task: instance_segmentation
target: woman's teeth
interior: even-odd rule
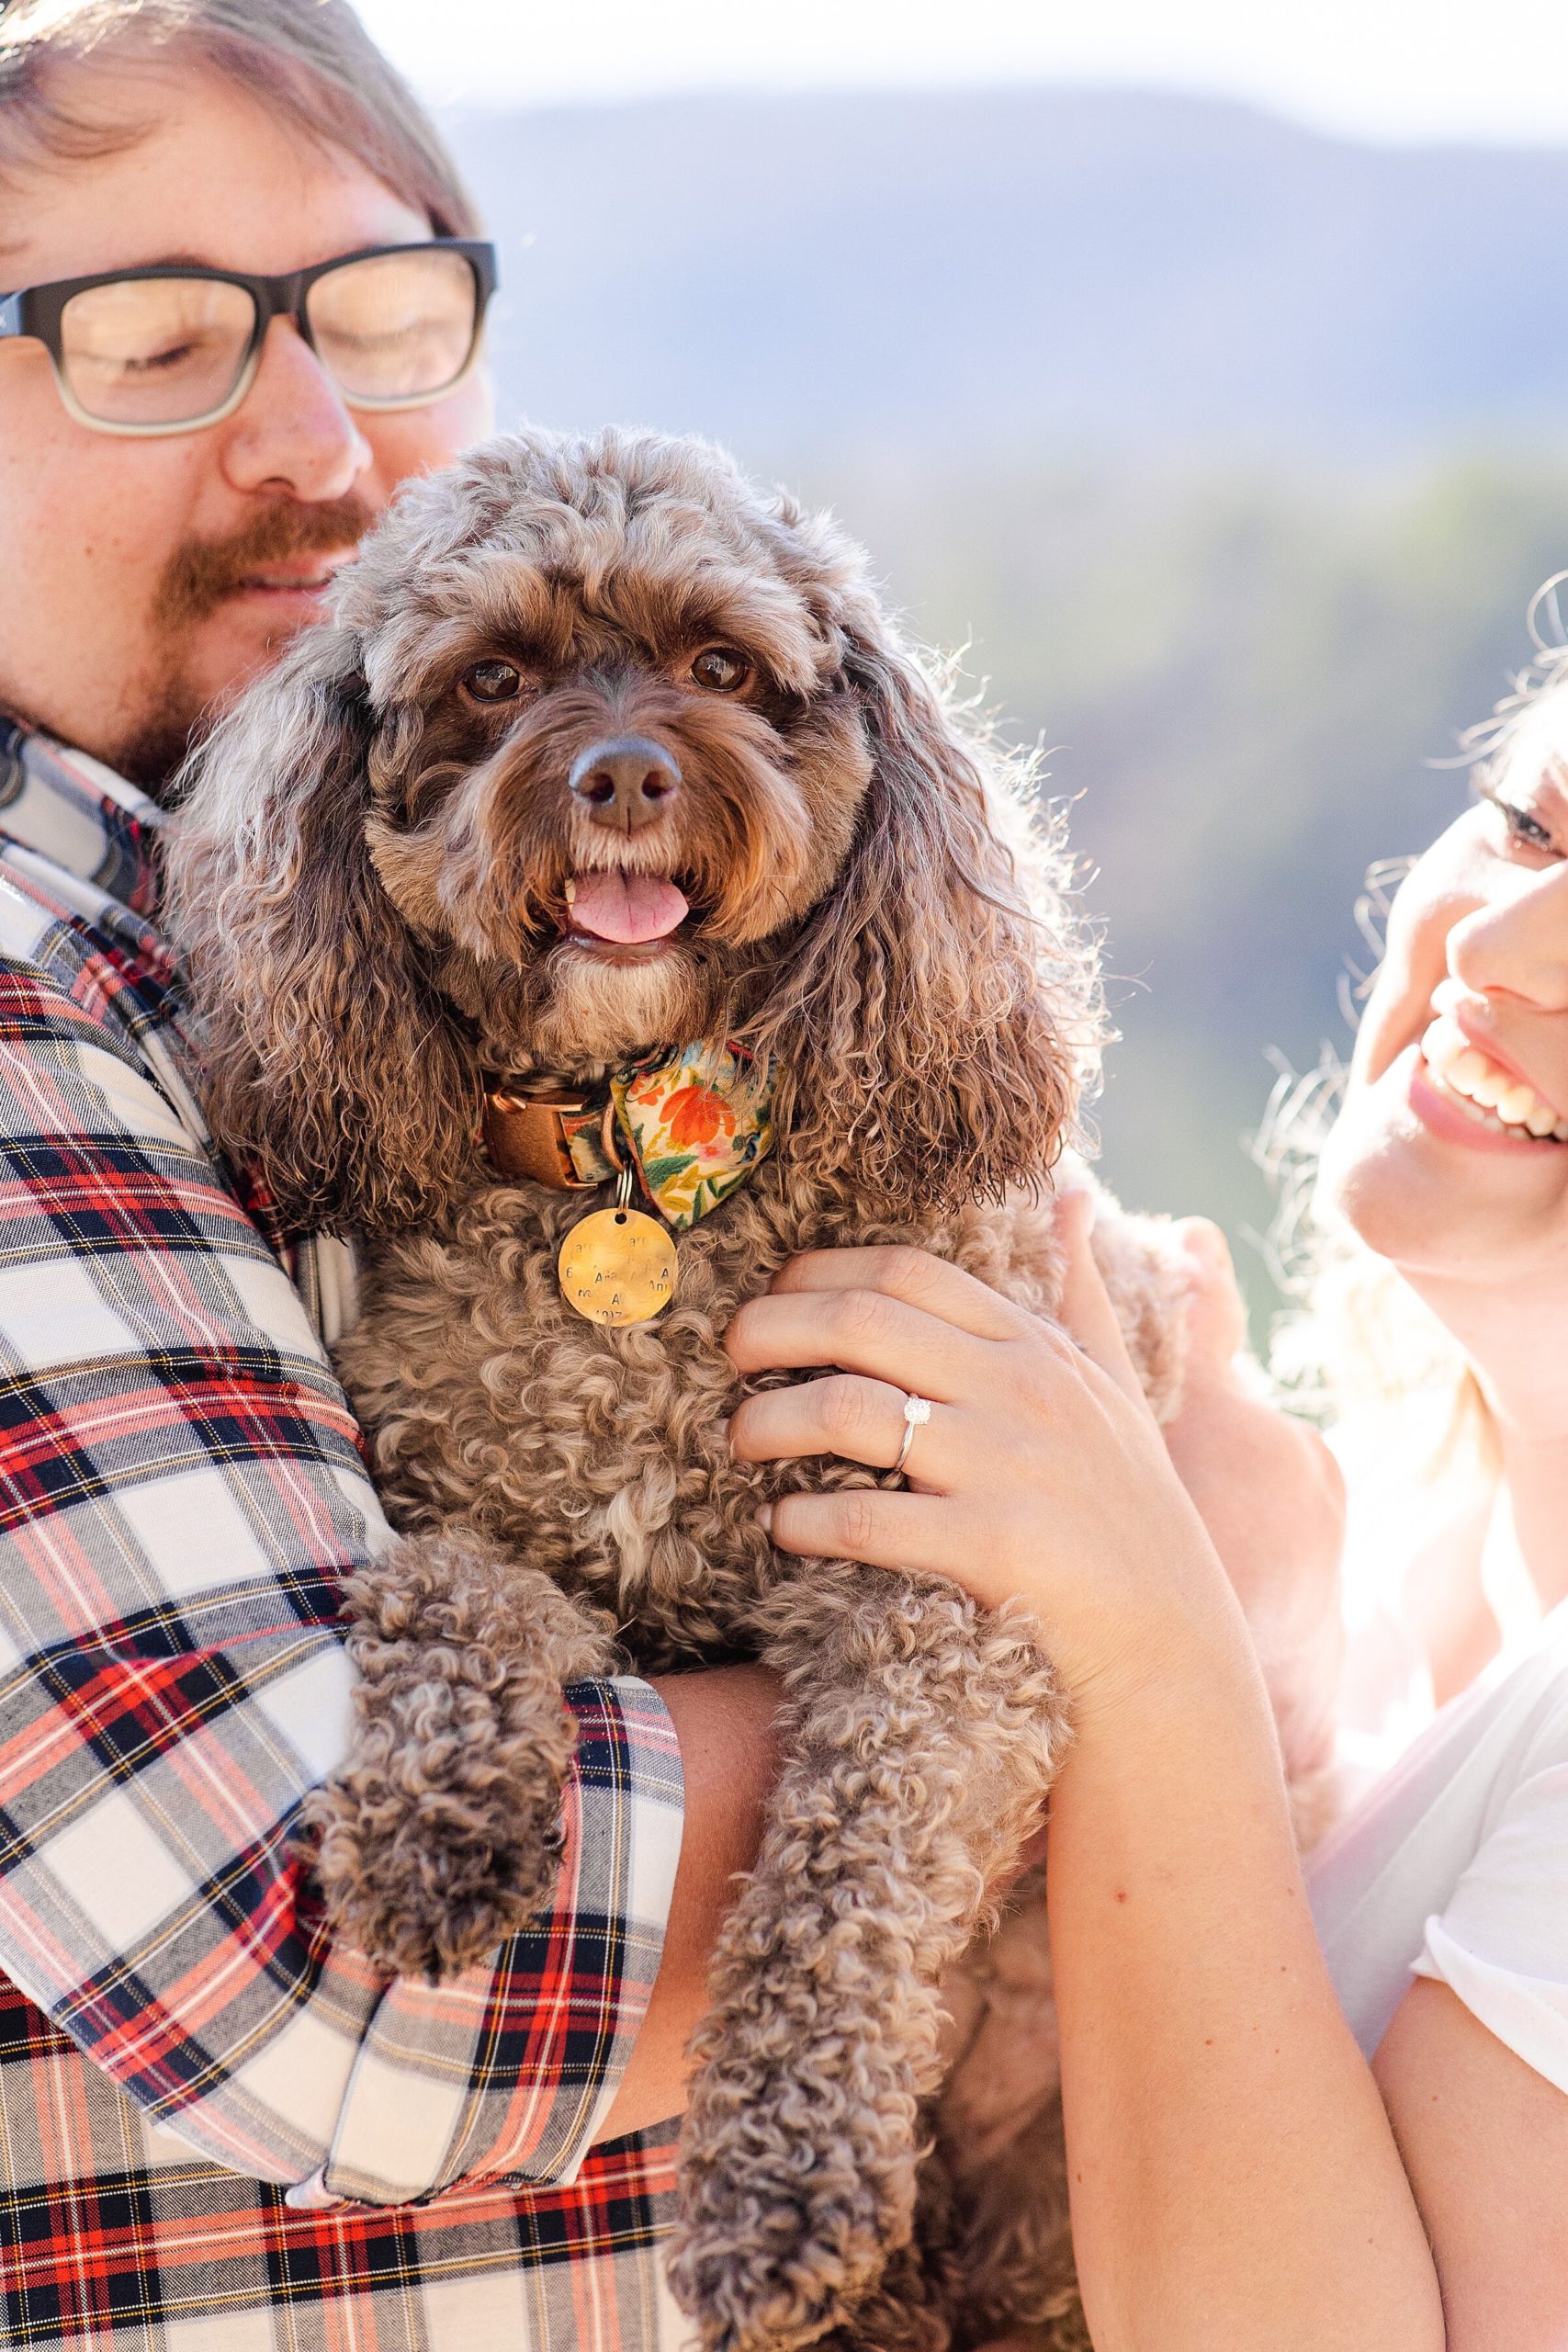
[[[1466,1038],[1455,1022],[1441,1014],[1430,1023],[1421,1041],[1421,1051],[1429,1070],[1450,1092],[1461,1098],[1467,1113],[1480,1124],[1544,1140],[1568,1141],[1568,1119],[1536,1093],[1535,1090],[1495,1063]]]

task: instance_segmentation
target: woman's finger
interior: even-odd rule
[[[729,1325],[723,1344],[739,1372],[830,1367],[867,1375],[938,1402],[953,1403],[981,1395],[996,1376],[993,1346],[886,1292],[852,1288],[765,1294],[742,1304]]]
[[[1206,1218],[1193,1217],[1179,1221],[1171,1229],[1190,1266],[1187,1330],[1190,1376],[1224,1377],[1247,1343],[1247,1311],[1235,1277],[1228,1244],[1222,1230]]]
[[[737,1408],[730,1423],[730,1446],[739,1459],[755,1462],[832,1455],[883,1471],[894,1467],[910,1427],[904,1413],[908,1393],[889,1384],[853,1375],[829,1376],[752,1396]],[[914,1425],[904,1470],[923,1487],[947,1488],[959,1464],[954,1456],[963,1420],[950,1407],[931,1406],[929,1419]]]
[[[911,1246],[896,1245],[869,1248],[837,1248],[801,1253],[781,1268],[769,1287],[773,1294],[845,1290],[877,1291],[937,1317],[978,1339],[1005,1339],[1018,1336],[1028,1317],[1024,1310],[954,1264]]]
[[[1059,1317],[1063,1328],[1090,1360],[1105,1372],[1128,1396],[1142,1405],[1145,1401],[1141,1383],[1130,1359],[1118,1320],[1093,1256],[1089,1238],[1096,1209],[1092,1194],[1077,1190],[1059,1196],[1056,1227],[1065,1247],[1066,1261]]]
[[[764,1513],[773,1544],[782,1550],[808,1556],[848,1559],[897,1571],[954,1577],[956,1561],[971,1554],[974,1538],[973,1510],[964,1511],[942,1497],[872,1487],[823,1493],[796,1493],[779,1498]],[[978,1569],[964,1576],[964,1585],[990,1603],[992,1598]]]

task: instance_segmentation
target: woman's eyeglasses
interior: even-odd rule
[[[252,276],[194,266],[157,266],[56,282],[0,297],[0,337],[33,337],[47,346],[62,401],[74,419],[95,430],[121,435],[167,435],[216,424],[234,412],[254,380],[267,328],[275,316],[289,317],[349,406],[391,412],[426,404],[457,389],[478,357],[483,317],[497,279],[495,248],[487,243],[436,238],[422,243],[366,249],[282,277]]]

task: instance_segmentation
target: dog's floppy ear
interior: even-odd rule
[[[818,1170],[838,1174],[870,1214],[899,1222],[1043,1182],[1058,1154],[1075,1102],[1079,1058],[1096,1043],[1098,1005],[1089,955],[1077,940],[1048,857],[1028,873],[994,830],[979,746],[968,743],[913,659],[869,626],[845,631],[845,680],[859,704],[874,764],[847,864],[807,924],[789,977],[771,999],[758,1035],[780,1066],[778,1117],[784,1148]]]
[[[366,846],[367,760],[372,727],[354,632],[328,623],[305,633],[269,677],[248,691],[187,768],[168,846],[171,919],[186,959],[209,1057],[209,1121],[222,1148],[258,1168],[287,1227],[385,1227],[417,1221],[439,1207],[461,1165],[473,1124],[472,1085],[453,1025],[425,972],[419,948],[381,888]]]

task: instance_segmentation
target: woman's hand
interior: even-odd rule
[[[1189,1219],[1175,1227],[1190,1268],[1187,1349],[1181,1409],[1163,1432],[1174,1465],[1195,1503],[1242,1605],[1267,1682],[1289,1770],[1292,1778],[1329,1761],[1344,1644],[1338,1576],[1345,1528],[1345,1485],[1337,1464],[1314,1429],[1264,1399],[1258,1372],[1246,1356],[1246,1315],[1224,1234],[1205,1219]]]
[[[907,1461],[908,1492],[874,1489],[785,1495],[772,1507],[771,1535],[781,1549],[949,1577],[990,1608],[1019,1600],[1032,1611],[1079,1706],[1100,1693],[1134,1690],[1191,1640],[1231,1642],[1241,1631],[1223,1571],[1145,1402],[1088,1246],[1088,1196],[1065,1195],[1061,1206],[1068,1259],[1062,1316],[1071,1340],[949,1263],[908,1249],[821,1250],[790,1261],[766,1294],[739,1308],[725,1343],[739,1373],[824,1367],[823,1378],[747,1397],[731,1419],[730,1443],[740,1458],[758,1461],[831,1454],[882,1469],[893,1465],[905,1433],[904,1401],[912,1393],[931,1401],[931,1419],[917,1428]]]

